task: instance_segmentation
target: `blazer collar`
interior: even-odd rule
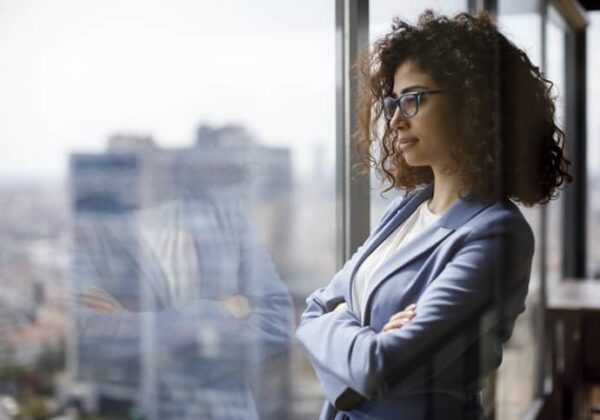
[[[487,203],[475,200],[470,194],[465,197],[459,198],[438,220],[439,225],[450,229],[456,229],[461,226],[491,203]],[[395,216],[389,218],[388,222],[393,223],[395,228],[413,213],[415,209],[426,200],[432,198],[433,194],[433,184],[430,183],[416,191],[404,206],[399,207],[396,211]]]
[[[477,201],[468,196],[459,199],[436,221],[430,225],[422,232],[407,243],[402,244],[399,250],[394,253],[372,274],[372,278],[368,279],[367,294],[365,301],[365,320],[367,316],[369,299],[373,291],[392,274],[422,254],[432,249],[456,229],[463,225],[490,204]],[[378,246],[393,232],[426,200],[433,196],[433,184],[428,184],[401,203],[397,209],[392,211],[390,216],[381,228],[365,244],[365,248],[352,269],[350,285],[350,302],[352,306],[352,284],[357,271],[361,264],[372,251]]]

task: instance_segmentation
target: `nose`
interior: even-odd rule
[[[400,109],[396,109],[395,113],[390,121],[390,127],[394,129],[399,130],[408,128],[409,124],[409,119],[404,116],[400,111]]]

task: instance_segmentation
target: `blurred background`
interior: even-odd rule
[[[348,144],[353,118],[346,110],[356,96],[347,61],[365,41],[372,42],[389,29],[393,15],[414,21],[426,7],[448,14],[484,8],[495,14],[500,27],[554,83],[560,125],[567,133],[576,182],[548,205],[522,209],[536,234],[536,249],[526,312],[520,317],[486,400],[489,418],[588,418],[600,397],[594,386],[599,362],[585,357],[597,343],[584,334],[591,321],[572,310],[570,321],[554,321],[552,293],[566,283],[591,284],[593,289],[600,274],[600,249],[593,244],[600,235],[600,80],[595,69],[600,68],[600,6],[590,1],[564,0],[339,1],[307,0],[299,2],[229,0],[225,2],[115,0],[0,0],[0,139],[0,388],[0,419],[109,419],[228,418],[315,419],[324,400],[309,362],[294,342],[293,332],[310,293],[328,282],[398,192],[381,193],[383,186],[374,178],[353,182],[348,175],[353,158]],[[572,368],[569,357],[583,357],[587,365]],[[593,303],[575,303],[571,307],[595,309]]]

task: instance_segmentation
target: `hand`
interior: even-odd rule
[[[126,311],[124,307],[111,295],[103,289],[95,286],[91,286],[84,289],[78,293],[78,299],[79,303],[91,309],[101,312],[113,313]]]
[[[416,314],[415,312],[416,308],[416,304],[411,304],[403,310],[391,316],[387,323],[384,325],[383,330],[384,332],[389,331],[400,328],[408,323]]]
[[[240,294],[236,294],[222,301],[229,313],[236,318],[239,319],[246,317],[250,311],[250,306],[247,298]]]

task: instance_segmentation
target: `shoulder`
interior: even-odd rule
[[[522,229],[528,230],[533,234],[532,230],[519,207],[515,203],[508,199],[502,199],[494,202],[486,206],[473,220],[473,225],[504,225]]]
[[[519,242],[519,248],[524,248],[528,250],[532,253],[535,245],[535,239],[533,231],[520,209],[515,203],[508,199],[502,199],[494,202],[488,205],[478,214],[458,229],[471,240],[487,238],[503,238],[511,242]]]

